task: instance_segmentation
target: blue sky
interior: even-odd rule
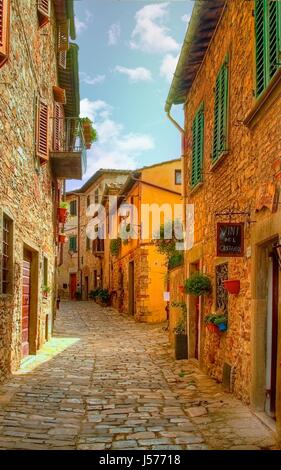
[[[99,140],[88,153],[88,169],[82,181],[86,181],[98,168],[123,168],[130,169],[174,158],[180,157],[180,137],[178,132],[166,118],[164,107],[173,73],[185,34],[194,2],[190,0],[155,1],[137,0],[75,0],[75,9],[77,41],[80,48],[79,59],[81,107],[81,116],[88,116],[93,120],[99,136]],[[182,105],[173,109],[173,113],[179,121],[183,121]],[[70,181],[67,189],[78,188],[83,183],[78,181]]]

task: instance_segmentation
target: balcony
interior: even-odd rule
[[[53,148],[50,153],[50,160],[53,173],[57,178],[70,179],[81,179],[86,170],[87,162],[86,147],[84,139],[83,130],[79,118],[72,118],[54,117],[54,137]]]

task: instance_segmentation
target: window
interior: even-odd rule
[[[77,250],[77,237],[75,236],[70,236],[69,239],[69,251],[76,252]]]
[[[13,252],[12,241],[13,237],[12,230],[13,226],[12,225],[12,220],[8,216],[4,215],[2,221],[3,219],[2,234],[2,262],[1,269],[2,273],[1,280],[1,289],[0,293],[7,294],[11,292],[12,268],[12,260]]]
[[[280,55],[281,51],[281,1],[255,0],[255,25],[256,47],[256,93],[257,97],[263,92],[276,72],[281,67],[281,59]]]
[[[198,183],[202,181],[202,168],[203,164],[204,142],[204,108],[202,104],[197,111],[193,121],[192,132],[192,151],[191,174],[191,186],[193,187],[197,185]]]
[[[10,16],[10,0],[0,0],[0,67],[6,62],[8,58],[9,46],[9,36],[10,24],[9,20]]]
[[[228,56],[227,56],[217,76],[215,90],[214,124],[213,149],[212,159],[215,163],[227,149],[227,142],[228,106]]]
[[[99,190],[97,189],[96,188],[95,193],[94,199],[96,204],[99,203]]]
[[[90,250],[90,237],[89,239],[86,235],[86,249],[87,251]]]
[[[37,113],[36,137],[36,150],[37,156],[40,160],[41,163],[47,162],[48,158],[48,127],[49,119],[48,106],[46,102],[39,98],[38,102]]]
[[[70,215],[72,216],[76,216],[77,214],[77,202],[76,200],[72,200],[71,202],[70,200]]]
[[[50,16],[50,0],[38,0],[37,3],[37,7],[39,26],[40,28],[44,26],[49,22]]]
[[[90,195],[88,195],[87,198],[87,207],[89,207],[91,202],[90,201]]]
[[[175,184],[177,185],[181,185],[182,183],[182,174],[181,170],[175,170]]]

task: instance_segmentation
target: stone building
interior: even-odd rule
[[[75,300],[77,293],[81,293],[82,300],[87,300],[90,291],[103,286],[104,282],[103,260],[104,256],[104,240],[92,240],[86,236],[86,227],[91,218],[87,214],[87,209],[94,204],[100,204],[102,199],[103,194],[107,185],[112,184],[123,184],[130,172],[128,170],[100,169],[78,190],[66,193],[66,200],[69,204],[69,215],[67,223],[65,225],[65,232],[68,239],[63,249],[63,259],[58,271],[59,295],[60,299],[68,299]]]
[[[162,212],[165,204],[171,208],[171,216],[167,223],[174,219],[174,204],[181,206],[181,159],[176,159],[142,168],[131,174],[119,192],[119,200],[118,225],[122,226],[122,218],[126,217],[126,208],[128,204],[128,223],[130,235],[127,240],[122,241],[119,251],[110,256],[110,287],[113,304],[120,311],[133,315],[135,319],[142,322],[155,323],[163,321],[167,319],[166,304],[164,293],[166,289],[167,273],[166,259],[164,255],[160,254],[152,239],[155,232],[164,221]],[[142,209],[146,205],[150,206],[154,204],[160,209],[159,216],[153,220],[150,212],[149,218],[142,217]],[[131,205],[137,209],[137,215],[131,213]],[[147,235],[145,235],[145,222],[148,222]],[[124,209],[120,210],[123,205]]]
[[[69,38],[75,39],[73,4],[71,0],[40,0],[36,1],[14,0],[1,0],[0,5],[0,381],[18,368],[24,356],[34,355],[51,334],[56,307],[56,266],[59,253],[58,233],[61,228],[57,216],[57,208],[62,194],[63,178],[81,178],[85,162],[85,151],[79,126],[79,88],[77,59],[78,47],[69,43]],[[68,128],[68,140],[64,130]]]
[[[281,415],[280,257],[281,211],[279,200],[281,159],[280,131],[281,127],[280,106],[281,75],[280,50],[281,2],[229,0],[214,0],[210,2],[196,1],[165,108],[169,118],[172,105],[183,104],[185,114],[183,161],[183,197],[185,203],[195,204],[195,245],[186,252],[185,277],[198,270],[210,276],[213,284],[213,294],[196,299],[187,297],[189,344],[189,357],[196,357],[207,371],[263,416],[276,422],[280,434]],[[211,331],[204,326],[204,317],[219,309],[228,315],[228,329],[224,334]],[[224,280],[233,280],[237,288],[236,295],[225,290]]]

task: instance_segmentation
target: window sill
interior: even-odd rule
[[[281,67],[276,73],[270,82],[268,86],[257,100],[252,108],[244,120],[244,125],[251,129],[256,125],[258,121],[262,118],[269,107],[280,97],[281,79]]]
[[[0,299],[6,301],[12,300],[13,298],[13,294],[9,293],[10,294],[1,294],[0,292]]]
[[[226,150],[222,152],[216,161],[212,164],[210,170],[211,168],[211,171],[215,170],[224,160],[225,162],[225,159],[228,155],[229,154],[229,150]]]
[[[199,181],[201,182],[198,182],[195,186],[191,187],[189,194],[189,196],[191,196],[195,194],[201,187],[202,189],[203,183],[203,181]]]

